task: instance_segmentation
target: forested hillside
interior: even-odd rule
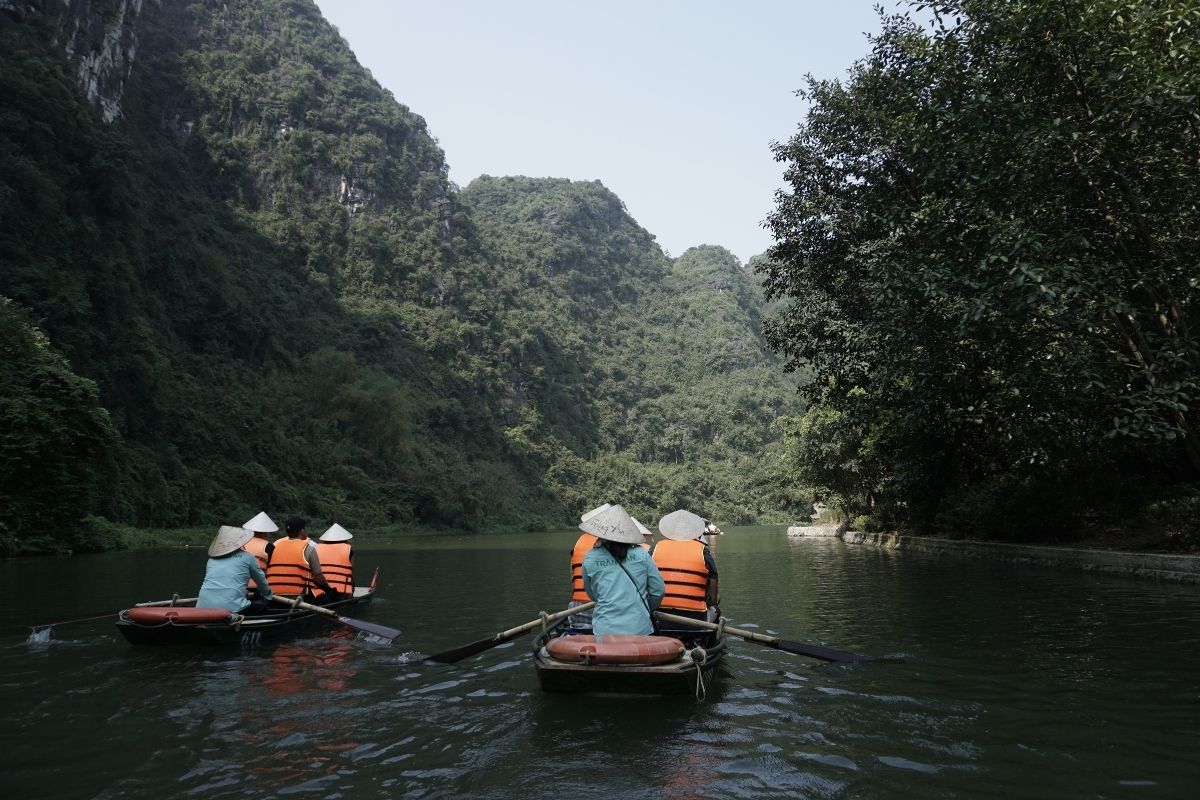
[[[795,402],[760,338],[761,292],[731,255],[717,247],[697,248],[671,261],[601,184],[485,177],[461,192],[448,181],[445,158],[422,119],[377,85],[309,0],[57,3],[47,0],[0,6],[0,420],[0,491],[7,514],[0,527],[0,551],[111,546],[106,521],[152,527],[239,522],[261,508],[361,526],[528,527],[565,524],[584,507],[612,497],[648,518],[683,504],[735,523],[781,514],[789,499],[769,480],[766,459],[781,435],[772,420]]]
[[[617,198],[597,183],[484,177],[467,186],[461,197],[491,249],[505,285],[527,302],[507,314],[509,330],[525,331],[529,323],[554,335],[546,344],[523,332],[521,347],[531,348],[516,361],[531,366],[513,387],[528,398],[525,420],[514,420],[506,435],[523,453],[536,454],[548,464],[548,488],[577,507],[598,496],[614,496],[650,517],[678,507],[702,509],[729,522],[748,522],[803,509],[774,478],[773,449],[782,437],[774,420],[796,406],[795,393],[763,341],[759,322],[764,299],[756,281],[724,247],[693,247],[672,262],[630,218]]]

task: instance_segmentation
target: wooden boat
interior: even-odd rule
[[[534,662],[541,688],[546,692],[648,695],[672,695],[692,693],[702,699],[715,676],[725,653],[726,642],[722,632],[680,627],[660,630],[657,636],[591,637],[590,632],[571,629],[565,620],[538,636],[533,645]]]
[[[255,646],[261,642],[294,637],[322,626],[337,625],[328,615],[303,608],[280,605],[278,609],[260,615],[236,614],[220,609],[197,609],[193,598],[176,605],[131,608],[119,612],[117,626],[128,642],[138,645],[175,645],[186,644]],[[319,607],[335,614],[369,602],[375,591],[375,579],[371,585],[354,587],[354,593]]]

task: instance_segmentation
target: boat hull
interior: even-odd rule
[[[702,698],[717,674],[725,653],[725,640],[708,633],[689,633],[660,631],[660,635],[675,636],[685,642],[685,653],[680,659],[664,664],[587,664],[560,660],[553,657],[545,646],[553,639],[568,632],[563,628],[558,628],[538,637],[533,646],[534,663],[541,689],[546,692],[627,695],[681,695],[692,694]]]
[[[335,622],[321,614],[300,609],[289,609],[281,605],[279,611],[259,616],[235,615],[233,621],[196,623],[173,621],[157,624],[144,624],[131,620],[123,613],[118,617],[117,628],[130,644],[156,646],[179,645],[239,646],[252,647],[260,643],[298,637],[321,627],[327,627]],[[372,587],[356,587],[353,595],[322,607],[340,613],[369,602],[375,592]]]

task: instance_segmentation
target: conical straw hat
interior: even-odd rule
[[[612,507],[610,503],[605,503],[583,514],[580,518],[581,522],[585,522],[592,517],[599,513]]]
[[[217,557],[231,553],[239,549],[253,538],[253,532],[244,528],[229,526],[221,526],[216,536],[208,548],[208,556]]]
[[[593,515],[578,527],[582,530],[604,540],[632,544],[640,544],[643,540],[642,535],[627,512],[619,505],[614,505]]]
[[[666,515],[659,520],[658,527],[664,537],[674,540],[690,540],[699,538],[705,531],[705,524],[701,517],[689,511],[680,509]]]
[[[320,536],[319,541],[329,543],[347,541],[353,538],[352,534],[335,522],[327,531]]]
[[[279,528],[265,512],[261,512],[250,520],[244,523],[242,527],[253,532],[266,533],[277,532]]]
[[[653,537],[653,532],[651,531],[639,521],[635,518],[631,517],[631,518],[635,525],[641,533],[643,537]]]

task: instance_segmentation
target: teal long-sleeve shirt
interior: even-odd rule
[[[647,635],[653,633],[653,625],[649,613],[657,609],[664,595],[665,585],[658,569],[645,549],[635,545],[629,550],[624,562],[620,562],[602,547],[595,547],[584,556],[582,569],[584,588],[588,596],[597,602],[592,614],[593,633],[598,636],[613,634]]]
[[[208,559],[205,577],[196,604],[196,608],[224,608],[235,614],[251,604],[246,595],[248,580],[253,578],[261,594],[268,599],[272,596],[267,580],[255,557],[243,550],[239,550],[230,555]]]

